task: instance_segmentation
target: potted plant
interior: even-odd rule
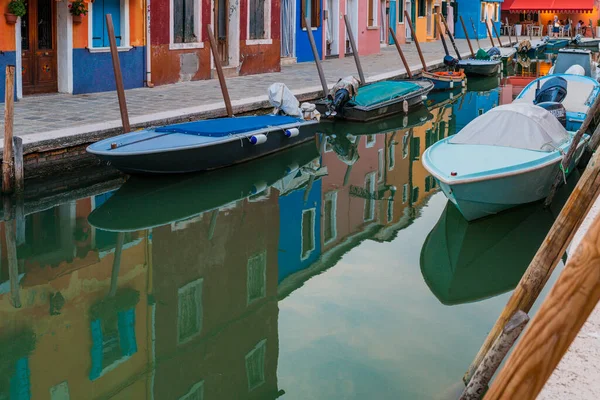
[[[18,17],[22,17],[26,14],[27,10],[26,4],[24,0],[11,0],[8,5],[8,13],[5,13],[6,24],[12,25],[16,24]]]
[[[74,0],[68,7],[73,19],[73,23],[78,24],[82,23],[82,16],[87,14],[88,11],[85,4],[82,0]]]

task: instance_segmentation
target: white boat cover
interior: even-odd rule
[[[465,144],[488,145],[549,152],[553,151],[569,139],[570,135],[557,119],[548,110],[532,104],[518,103],[514,103],[494,108],[471,122],[457,134],[448,141],[453,144]]]
[[[297,99],[285,84],[281,83],[273,83],[268,89],[268,94],[270,103],[275,109],[275,113],[282,111],[287,115],[292,116],[300,116],[301,114],[300,105]]]

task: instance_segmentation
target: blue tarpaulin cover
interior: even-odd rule
[[[248,132],[272,126],[277,126],[300,123],[304,120],[295,117],[275,115],[266,115],[262,116],[255,116],[235,117],[206,120],[184,123],[155,128],[155,132],[192,134],[194,135],[212,137],[219,137]]]

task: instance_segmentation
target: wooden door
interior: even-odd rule
[[[214,18],[215,24],[215,30],[214,34],[217,40],[217,45],[221,63],[222,66],[226,66],[229,64],[228,43],[228,16],[229,4],[228,0],[215,0]]]
[[[56,10],[55,1],[49,0],[30,0],[27,4],[27,13],[22,19],[21,25],[22,45],[22,72],[23,94],[30,94],[56,92],[57,88],[56,32]]]

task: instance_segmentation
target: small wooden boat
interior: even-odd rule
[[[434,90],[440,91],[445,90],[451,90],[455,88],[460,88],[466,86],[467,79],[466,75],[463,70],[458,71],[449,71],[427,72],[422,72],[422,78],[429,80],[434,84]]]
[[[514,57],[517,52],[515,48],[509,48],[501,47],[497,49],[500,51],[500,55],[502,62],[506,65],[512,62],[514,58]]]
[[[469,59],[463,59],[458,62],[458,68],[462,69],[467,77],[476,76],[481,76],[485,77],[494,76],[498,75],[501,69],[502,65],[502,60],[491,60]]]
[[[538,96],[537,89],[544,89],[553,90],[551,79],[558,77],[566,81],[566,91],[564,99],[561,101],[566,111],[567,124],[566,126],[567,130],[574,131],[579,129],[596,98],[600,93],[600,83],[596,80],[586,76],[567,74],[554,74],[536,79],[527,85],[514,101],[519,103],[523,102],[533,104]],[[592,129],[597,125],[598,121],[596,119],[591,125]],[[546,83],[551,86],[545,88]]]
[[[318,121],[280,115],[264,115],[259,116],[233,117],[176,124],[129,133],[100,141],[89,146],[86,150],[125,173],[138,174],[156,174],[185,173],[212,170],[247,161],[314,139]]]
[[[189,219],[208,211],[215,210],[251,196],[258,196],[282,178],[299,173],[302,167],[318,158],[319,154],[314,143],[305,143],[296,147],[248,163],[206,173],[171,176],[133,176],[103,204],[89,215],[88,220],[92,226],[106,231],[125,232],[147,229]]]
[[[434,88],[433,83],[426,81],[416,81],[383,81],[361,86],[358,90],[358,94],[345,103],[341,111],[336,114],[336,118],[346,119],[353,121],[368,121],[399,113],[407,113],[421,105],[427,97],[427,94]],[[331,99],[327,98],[315,102],[318,111],[322,114],[327,114],[332,103]]]
[[[547,196],[556,176],[561,170],[561,163],[571,144],[574,133],[566,130],[550,111],[532,104],[514,103],[494,108],[471,122],[457,134],[434,144],[426,150],[422,158],[422,165],[438,181],[445,196],[455,204],[465,218],[470,221],[497,213],[516,206],[537,201]],[[567,174],[574,168],[582,154],[589,136],[585,135],[578,145],[572,164],[562,169]]]

